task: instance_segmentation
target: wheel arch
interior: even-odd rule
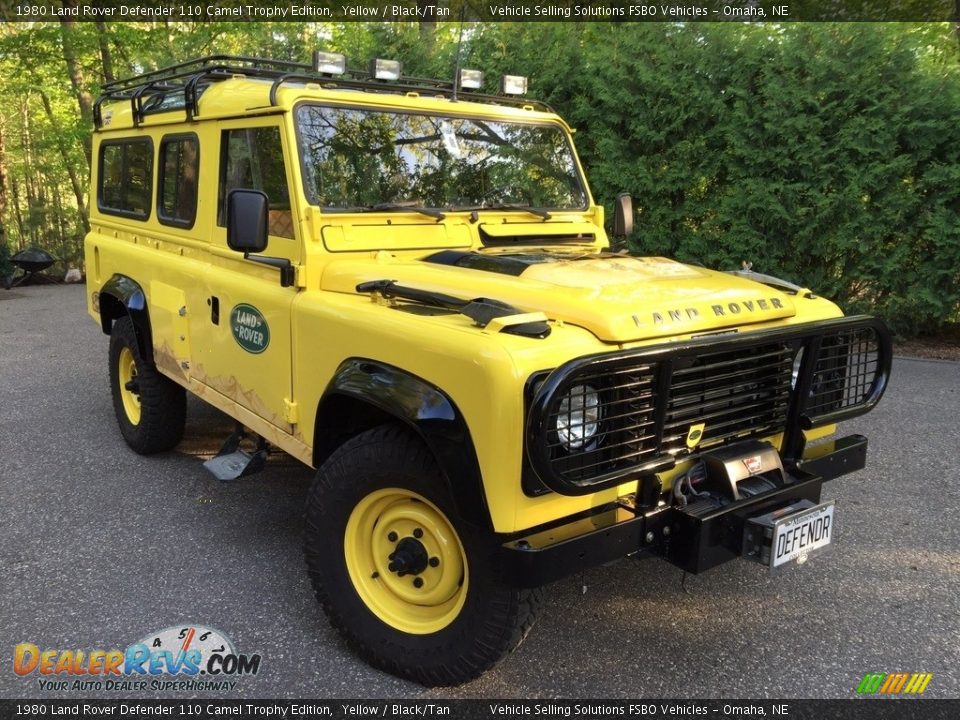
[[[427,381],[399,368],[381,362],[360,358],[350,358],[339,366],[318,404],[314,433],[313,456],[314,465],[318,467],[345,441],[364,431],[388,422],[400,422],[421,438],[439,465],[458,512],[466,522],[492,530],[492,523],[486,501],[479,463],[466,420],[453,401],[441,390]]]
[[[152,334],[147,304],[146,295],[139,283],[127,276],[115,273],[101,288],[99,294],[99,311],[102,331],[109,336],[114,322],[125,314],[130,317],[134,327],[141,356],[145,362],[153,364],[153,351]]]

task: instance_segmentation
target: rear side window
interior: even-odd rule
[[[159,157],[158,202],[158,219],[164,224],[188,228],[193,226],[196,217],[199,162],[199,142],[196,136],[192,135],[166,136],[161,140]]]
[[[219,214],[218,221],[221,226],[226,224],[225,199],[230,190],[239,188],[261,190],[269,197],[269,235],[294,239],[293,223],[279,128],[275,126],[224,131],[222,138],[222,153]]]
[[[100,145],[98,189],[98,208],[104,213],[146,220],[151,213],[153,146],[150,138],[138,138],[129,140],[107,141]]]

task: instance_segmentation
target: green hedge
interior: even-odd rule
[[[493,24],[480,27],[470,46],[473,61],[531,75],[532,94],[553,104],[579,131],[575,137],[596,198],[609,206],[617,191],[631,192],[639,209],[631,246],[636,252],[672,256],[726,269],[750,260],[755,269],[798,282],[838,301],[849,312],[872,311],[886,318],[900,335],[928,331],[957,318],[960,301],[960,80],[954,43],[946,26],[887,24],[784,24],[690,24]]]

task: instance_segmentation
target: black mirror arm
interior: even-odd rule
[[[253,262],[277,268],[280,272],[281,287],[292,287],[295,282],[295,276],[294,267],[289,259],[283,258],[255,255],[245,252],[244,259]]]

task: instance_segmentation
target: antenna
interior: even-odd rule
[[[452,102],[456,102],[460,83],[460,74],[462,47],[464,21],[466,8],[466,1],[464,1],[461,7],[459,32],[454,79],[453,83]]]

